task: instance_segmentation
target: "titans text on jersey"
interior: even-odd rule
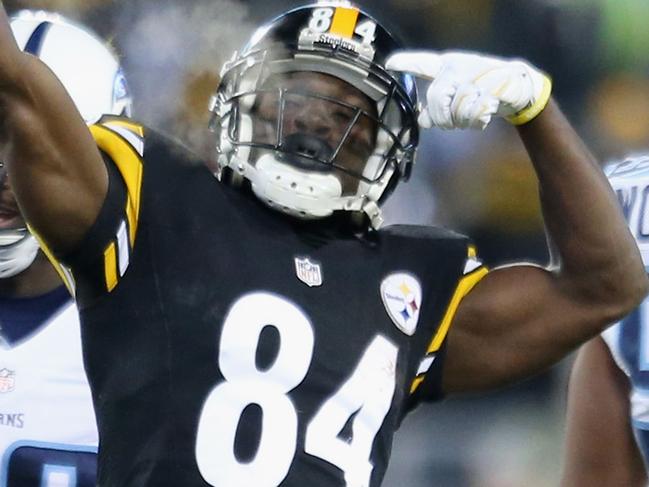
[[[99,455],[99,484],[103,486],[305,486],[379,485],[386,469],[393,435],[406,413],[420,402],[439,397],[445,338],[459,301],[486,273],[466,237],[438,229],[398,226],[379,231],[366,238],[316,231],[314,226],[267,209],[258,200],[218,182],[204,165],[194,164],[182,148],[143,127],[121,119],[106,118],[91,130],[106,159],[110,177],[109,191],[100,215],[77,252],[60,258],[73,269],[81,317],[87,369],[92,386],[102,442]]]
[[[3,309],[0,314],[7,321],[13,316],[34,316],[34,308],[42,307],[45,300],[51,302],[44,309],[52,312],[41,322],[35,324],[29,334],[24,334],[25,323],[21,322],[13,329],[21,335],[10,334],[10,322],[5,322],[3,328],[4,343],[0,349],[0,487],[90,487],[95,485],[97,432],[90,391],[83,366],[79,322],[77,310],[65,288],[62,286],[48,296],[33,298],[1,299]]]

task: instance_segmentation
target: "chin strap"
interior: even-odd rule
[[[369,217],[371,227],[375,230],[377,230],[383,225],[384,221],[381,210],[377,203],[373,201],[367,201],[363,206],[362,210]]]

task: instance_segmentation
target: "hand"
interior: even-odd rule
[[[475,128],[484,129],[495,115],[503,117],[518,126],[533,120],[545,107],[551,94],[551,81],[546,75],[522,60],[510,60],[464,52],[405,51],[391,56],[386,63],[387,70],[406,72],[431,81],[426,94],[426,103],[419,117],[419,123],[423,128],[437,127],[445,129],[466,128]]]

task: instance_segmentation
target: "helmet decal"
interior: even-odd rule
[[[300,34],[299,44],[304,45],[318,43],[340,48],[356,53],[368,60],[373,60],[375,53],[373,45],[376,35],[377,25],[375,21],[364,17],[357,8],[350,6],[323,6],[313,9],[308,25]]]

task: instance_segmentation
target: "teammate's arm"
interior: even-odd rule
[[[564,471],[561,486],[566,487],[589,487],[595,485],[602,487],[643,487],[647,485],[647,478],[643,461],[634,438],[630,421],[629,380],[615,363],[606,345],[600,336],[582,346],[572,370],[569,388],[567,422],[567,435]]]
[[[38,58],[21,52],[13,37],[4,8],[0,3],[0,160],[8,163],[11,186],[18,198],[23,213],[32,226],[56,252],[65,252],[77,245],[95,220],[107,191],[108,179],[104,164],[86,125],[66,91],[52,72]]]
[[[518,129],[530,155],[539,180],[543,213],[548,232],[556,248],[560,262],[559,267],[546,269],[529,265],[515,265],[497,269],[486,276],[464,299],[459,307],[448,337],[448,352],[444,375],[444,389],[448,392],[459,392],[500,386],[543,370],[629,312],[641,301],[647,290],[647,277],[635,242],[627,227],[616,198],[602,171],[552,100],[545,110],[534,120]]]

